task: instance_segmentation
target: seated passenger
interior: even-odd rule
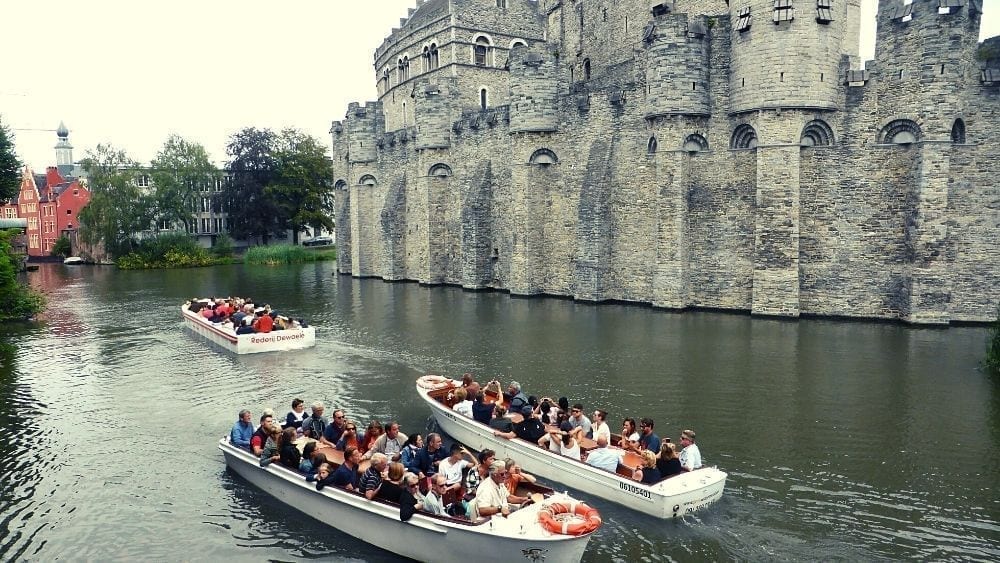
[[[298,469],[301,461],[301,454],[294,443],[297,438],[297,434],[294,428],[289,427],[281,431],[279,442],[279,460],[282,465],[291,469]]]
[[[311,406],[311,414],[303,420],[301,427],[302,434],[307,437],[319,441],[322,437],[326,427],[329,423],[328,419],[324,416],[325,407],[322,402],[316,401]]]
[[[516,381],[512,381],[508,388],[508,392],[511,396],[508,410],[511,412],[521,412],[524,406],[528,406],[528,397],[523,392],[520,384]]]
[[[514,425],[514,431],[517,437],[528,441],[532,443],[537,443],[540,438],[546,434],[546,428],[535,415],[531,405],[525,405],[522,409],[523,421]]]
[[[485,394],[481,391],[475,395],[475,399],[472,405],[472,418],[478,422],[489,425],[493,412],[493,405],[485,402]]]
[[[246,334],[252,334],[255,332],[251,324],[252,320],[252,317],[244,317],[240,326],[236,329],[235,333],[239,335]]]
[[[593,431],[592,437],[595,441],[599,435],[604,435],[610,443],[611,436],[610,429],[607,423],[607,412],[598,408],[593,414],[593,419],[592,423]]]
[[[608,448],[608,439],[603,436],[599,436],[596,440],[598,446],[589,452],[586,459],[586,463],[597,468],[616,473],[618,465],[626,454],[624,450]]]
[[[473,495],[481,482],[488,477],[488,470],[490,465],[495,459],[495,452],[490,449],[485,449],[480,451],[477,457],[479,463],[468,471],[464,483],[464,488],[466,496]]]
[[[478,487],[475,498],[470,507],[470,512],[474,519],[500,514],[505,517],[511,513],[508,502],[508,491],[505,485],[508,475],[503,461],[497,460],[489,466],[489,478],[484,480]]]
[[[255,332],[260,333],[268,333],[272,331],[273,327],[273,319],[267,314],[261,314],[254,322],[252,326]]]
[[[552,400],[546,397],[541,400],[541,401],[537,410],[541,421],[547,425],[556,424],[557,418],[558,408],[553,405]]]
[[[344,451],[349,447],[359,448],[359,439],[357,435],[357,429],[356,424],[352,421],[348,421],[345,426],[345,430],[340,439],[336,444],[335,449]]]
[[[372,420],[361,437],[359,450],[363,453],[361,454],[367,453],[378,439],[383,433],[383,426],[378,420]]]
[[[438,473],[444,475],[446,487],[445,492],[458,491],[462,486],[462,480],[463,472],[467,467],[472,467],[476,464],[476,460],[467,449],[457,442],[452,444],[449,457],[441,461],[439,466]]]
[[[557,454],[561,454],[561,448],[562,436],[572,430],[572,426],[566,420],[557,428],[548,430],[547,434],[541,437],[537,442],[540,446],[545,447],[550,451]]]
[[[406,442],[407,438],[406,434],[399,432],[399,424],[395,421],[391,421],[386,427],[386,431],[384,435],[379,436],[364,455],[365,458],[370,458],[376,453],[380,453],[384,454],[390,459],[394,461],[398,461],[401,455],[401,451]]]
[[[342,409],[338,409],[333,412],[333,419],[326,426],[319,441],[323,444],[332,447],[336,446],[343,434],[346,426],[346,417],[345,413]]]
[[[251,421],[251,412],[247,409],[241,409],[238,414],[238,420],[231,429],[230,438],[230,443],[237,447],[250,448],[252,438],[255,431],[254,427]]]
[[[412,433],[408,438],[401,452],[400,461],[407,470],[416,474],[420,471],[417,457],[424,444],[421,435],[417,433]]]
[[[520,465],[510,458],[505,459],[505,466],[508,473],[508,477],[506,482],[506,486],[509,494],[508,501],[513,502],[523,503],[523,500],[517,500],[523,497],[517,497],[516,492],[520,483],[525,482],[533,484],[537,483],[537,478],[529,473],[523,472]]]
[[[444,475],[435,475],[431,480],[431,486],[429,491],[424,497],[423,502],[418,505],[418,509],[431,514],[440,515],[444,515],[444,508],[442,498],[446,487]]]
[[[419,487],[419,480],[416,474],[408,472],[404,474],[402,481],[403,489],[399,499],[400,511],[400,520],[405,522],[409,520],[415,512],[421,508],[424,497],[420,492]]]
[[[679,458],[681,464],[685,471],[691,471],[702,467],[702,460],[698,446],[695,443],[695,431],[686,428],[682,433],[680,438],[683,449],[680,453]]]
[[[294,398],[291,404],[291,411],[286,416],[284,427],[292,427],[296,429],[300,429],[305,418],[306,418],[304,401],[298,398]]]
[[[279,449],[280,443],[281,429],[276,425],[269,425],[267,431],[268,437],[260,455],[260,464],[263,468],[271,463],[280,461]]]
[[[676,452],[674,443],[664,440],[661,444],[661,446],[657,461],[657,468],[663,478],[671,477],[682,472],[682,466]]]
[[[639,441],[639,447],[643,450],[647,450],[651,451],[655,454],[659,452],[660,448],[660,438],[653,432],[654,422],[651,418],[642,418],[640,421],[640,429],[641,433]]]
[[[579,461],[581,456],[580,446],[578,441],[574,437],[573,432],[568,432],[562,435],[560,445],[560,454],[575,460]]]
[[[621,438],[618,446],[627,451],[638,451],[638,445],[639,435],[636,429],[636,421],[631,417],[623,419],[623,427],[621,433]]]
[[[480,386],[478,382],[475,381],[471,373],[464,373],[462,381],[462,387],[465,388],[468,397],[471,399],[476,397],[480,390]]]
[[[318,468],[321,464],[329,463],[324,453],[314,451],[312,454],[310,463],[313,468]],[[317,479],[315,470],[306,473],[306,481],[311,482]],[[309,443],[315,444],[315,442],[311,442]],[[332,463],[331,468],[332,470]]]
[[[448,456],[442,446],[443,441],[440,435],[436,433],[428,433],[426,441],[426,446],[418,452],[414,466],[417,470],[418,478],[422,479],[432,477],[437,474],[440,462]]]
[[[344,453],[344,462],[334,473],[332,477],[332,484],[346,489],[350,491],[358,490],[358,466],[361,461],[361,454],[359,450],[348,447]]]
[[[313,464],[312,458],[316,450],[316,442],[312,441],[308,441],[305,445],[302,451],[300,464],[299,466],[299,470],[306,474],[315,473],[315,469],[319,466]]]
[[[506,409],[499,402],[494,405],[494,415],[489,424],[493,431],[494,436],[502,436],[508,439],[514,438],[515,436],[513,424],[510,419],[506,417]]]
[[[402,479],[405,472],[404,467],[400,462],[391,462],[388,467],[388,473],[378,490],[376,497],[390,502],[399,503],[403,490]]]
[[[581,428],[583,437],[592,435],[592,426],[590,420],[583,413],[583,406],[579,403],[575,403],[570,412],[571,414],[568,420],[574,428]]]
[[[386,470],[389,462],[388,458],[385,454],[376,452],[371,456],[371,464],[360,480],[360,490],[369,501],[374,498],[382,484],[382,475]]]
[[[468,399],[466,388],[458,388],[455,392],[455,396],[456,402],[452,408],[457,413],[470,418],[472,417],[472,408],[473,402]]]
[[[643,450],[641,454],[643,461],[642,465],[634,468],[632,479],[648,484],[654,484],[661,480],[661,476],[659,471],[656,467],[656,454],[648,450]]]
[[[268,438],[270,429],[273,424],[273,416],[265,412],[259,419],[260,425],[254,433],[250,441],[250,447],[255,455],[260,456]]]
[[[326,486],[333,484],[333,481],[331,471],[331,465],[327,463],[323,463],[317,467],[317,470],[315,474],[316,489],[321,490]],[[309,479],[307,476],[307,482]]]

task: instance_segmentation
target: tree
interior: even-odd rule
[[[1,120],[0,123],[0,202],[14,198],[17,194],[20,186],[20,176],[19,172],[21,164],[14,150],[14,139],[13,134]]]
[[[0,321],[11,320],[23,320],[31,318],[44,308],[44,298],[26,286],[17,282],[15,265],[18,257],[13,254],[12,247],[12,239],[19,234],[19,230],[0,230]]]
[[[275,202],[285,223],[293,232],[293,242],[298,243],[299,232],[306,228],[333,230],[334,226],[331,216],[334,210],[332,176],[331,171],[332,163],[326,152],[326,148],[314,137],[294,129],[287,129],[282,132],[276,152],[277,174],[274,183],[268,186],[266,192]]]
[[[283,231],[285,222],[276,203],[267,193],[267,187],[275,181],[278,169],[275,156],[278,145],[278,136],[271,130],[248,127],[237,132],[230,139],[227,149],[229,160],[227,165],[230,175],[230,181],[224,188],[219,198],[222,208],[228,215],[229,232],[235,237],[244,239],[259,238],[265,245],[269,238]]]
[[[170,135],[152,162],[152,180],[157,209],[158,219],[174,223],[183,223],[186,232],[190,232],[199,191],[211,188],[218,176],[218,171],[209,159],[208,153],[202,145],[188,141],[177,135]]]
[[[149,230],[156,216],[155,198],[140,188],[135,180],[140,171],[138,164],[123,151],[108,145],[98,145],[97,150],[88,152],[82,164],[88,175],[88,186],[91,191],[91,200],[79,213],[81,240],[89,244],[103,243],[108,253],[115,257],[124,256],[136,248],[138,233]]]
[[[67,236],[62,235],[55,242],[50,252],[50,256],[59,256],[66,257],[70,256],[72,249],[71,242]]]

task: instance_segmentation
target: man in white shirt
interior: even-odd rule
[[[606,421],[607,419],[607,412],[598,408],[594,413],[594,417],[592,422],[593,432],[593,438],[596,442],[599,436],[605,436],[610,444],[611,436],[610,429]]]
[[[605,436],[601,435],[596,438],[597,446],[594,450],[590,451],[586,459],[586,463],[597,468],[616,473],[618,465],[626,453],[624,450],[608,448],[608,440]]]
[[[510,513],[508,502],[508,492],[505,484],[508,474],[503,461],[497,460],[489,466],[489,478],[485,480],[478,486],[475,498],[473,502],[473,514],[474,518],[487,517],[499,514],[506,518]]]
[[[679,460],[684,471],[691,471],[702,467],[702,461],[699,448],[695,443],[695,431],[688,429],[682,431],[680,439],[683,448],[679,456]]]
[[[456,442],[452,444],[449,457],[439,462],[438,475],[444,475],[447,490],[456,490],[461,488],[463,469],[476,466],[476,459],[460,444]]]

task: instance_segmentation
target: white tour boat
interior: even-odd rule
[[[238,335],[232,330],[213,323],[197,313],[189,310],[189,303],[181,305],[181,310],[186,326],[198,334],[232,352],[239,354],[291,350],[307,348],[315,345],[315,328],[311,326],[285,329],[265,333],[243,334]]]
[[[640,464],[640,458],[633,453],[627,453],[618,473],[598,469],[580,461],[556,454],[538,445],[519,438],[509,439],[495,436],[491,427],[459,414],[452,410],[449,405],[451,391],[462,383],[438,376],[426,376],[417,381],[417,392],[429,405],[441,429],[451,437],[475,450],[490,449],[496,451],[498,459],[509,457],[516,459],[524,470],[546,479],[564,484],[576,490],[664,519],[678,517],[712,504],[722,496],[728,474],[715,467],[706,467],[677,475],[649,485],[631,479],[630,468]]]
[[[538,503],[531,504],[504,517],[496,516],[478,522],[417,512],[406,522],[400,521],[399,505],[381,500],[368,500],[361,494],[330,485],[319,491],[299,473],[274,463],[262,468],[251,451],[231,445],[228,436],[221,439],[219,444],[229,468],[276,499],[334,528],[376,546],[402,556],[422,561],[466,563],[470,561],[508,563],[514,561],[579,562],[586,548],[592,533],[576,536],[550,532],[540,523],[541,515],[549,507],[559,504],[581,505],[564,494],[555,494]]]
[[[63,262],[66,265],[80,265],[85,263],[82,257],[75,256],[71,256],[65,258]]]

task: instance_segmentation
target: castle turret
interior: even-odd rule
[[[858,10],[858,0],[811,0],[806,2],[789,0],[733,0],[730,5],[732,44],[732,62],[730,72],[730,110],[735,113],[767,108],[837,109],[839,71],[842,57],[856,55],[857,47],[845,52],[844,39],[848,23],[858,21],[853,12]],[[763,137],[761,142],[771,142]]]
[[[414,117],[417,130],[416,146],[417,150],[446,148],[450,147],[450,135],[453,118],[451,111],[452,105],[452,88],[446,83],[441,81],[418,83],[414,88],[413,96],[414,100]]]
[[[56,162],[59,173],[64,176],[70,175],[73,171],[74,166],[72,153],[73,147],[68,140],[69,130],[61,120],[57,132],[58,141],[54,148],[56,153]]]
[[[545,132],[557,130],[559,121],[558,108],[558,67],[554,56],[522,46],[518,46],[511,50],[510,61],[510,132]]]
[[[350,164],[372,162],[376,160],[376,139],[381,133],[381,115],[379,102],[367,102],[363,108],[357,101],[349,104],[348,112],[345,118],[345,125],[348,137],[348,155]]]
[[[708,28],[704,17],[695,15],[662,13],[656,16],[647,26],[643,34],[643,41],[647,48],[645,73],[647,85],[645,113],[647,117],[676,114],[695,115],[710,115],[708,72]]]

